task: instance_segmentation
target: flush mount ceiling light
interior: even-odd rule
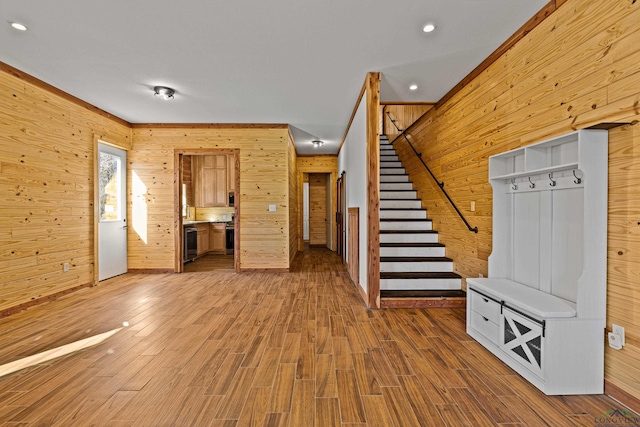
[[[18,22],[10,21],[7,22],[15,29],[21,31],[26,31],[27,29],[27,27],[25,25]]]
[[[158,97],[165,100],[169,100],[174,98],[175,90],[171,88],[162,86],[155,86],[153,89],[156,97]]]
[[[409,89],[412,91],[414,91],[418,89],[418,86],[415,84],[411,84],[413,85],[410,85]]]
[[[433,32],[436,28],[437,27],[433,24],[429,23],[424,26],[422,30],[423,32],[428,33]]]
[[[322,146],[323,145],[323,141],[319,140],[313,140],[312,143],[314,148],[317,148]]]

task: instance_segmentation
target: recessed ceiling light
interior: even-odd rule
[[[422,28],[423,32],[428,33],[432,32],[435,30],[436,26],[433,24],[427,24]]]
[[[418,86],[416,84],[412,84],[409,88],[410,90],[414,91],[418,89]]]
[[[322,146],[323,145],[323,141],[319,140],[313,140],[312,143],[314,148],[317,148]]]
[[[14,28],[14,29],[22,31],[26,31],[27,29],[27,27],[25,25],[18,22],[10,21],[7,22]]]
[[[169,100],[174,98],[175,90],[171,88],[162,86],[156,86],[153,88],[155,96],[165,100]]]

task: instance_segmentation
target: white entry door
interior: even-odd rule
[[[127,272],[127,229],[126,206],[126,151],[99,143],[98,148],[98,209],[99,221],[98,230],[99,272],[98,276],[101,281]]]

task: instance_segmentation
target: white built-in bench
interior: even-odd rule
[[[603,394],[604,372],[604,337],[606,306],[606,259],[608,135],[606,130],[583,130],[494,156],[489,158],[489,180],[493,189],[493,248],[489,261],[488,278],[467,278],[467,333],[546,394]]]

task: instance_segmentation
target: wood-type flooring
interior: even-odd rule
[[[0,365],[105,332],[123,328],[102,343],[0,378],[0,426],[392,426],[594,426],[603,413],[621,406],[606,396],[545,396],[465,334],[465,309],[395,309],[370,311],[365,308],[337,255],[325,249],[313,248],[297,255],[290,273],[253,272],[236,274],[232,270],[175,274],[127,274],[0,320]]]

